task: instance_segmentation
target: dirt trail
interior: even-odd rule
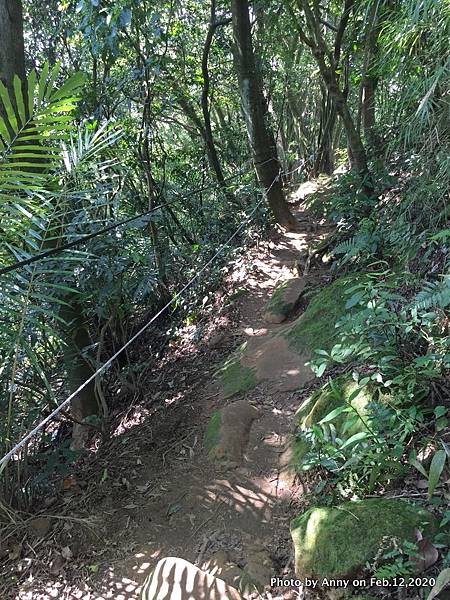
[[[114,452],[122,451],[123,459],[116,475],[112,464],[106,481],[98,481],[89,510],[95,527],[100,522],[104,542],[92,537],[93,552],[89,554],[86,534],[69,528],[63,541],[73,554],[72,565],[67,564],[55,578],[23,586],[18,599],[65,598],[138,600],[141,584],[159,559],[168,556],[177,556],[216,573],[232,585],[251,580],[264,586],[270,582],[270,575],[293,574],[289,522],[295,511],[298,491],[280,476],[280,457],[293,424],[292,415],[299,406],[295,391],[285,389],[282,381],[263,382],[247,393],[225,400],[213,373],[227,356],[229,342],[267,336],[281,326],[265,324],[262,316],[271,293],[279,282],[293,276],[293,269],[303,270],[309,246],[325,234],[325,230],[312,231],[308,217],[298,208],[296,214],[303,230],[296,233],[274,233],[263,257],[260,250],[249,253],[245,273],[232,272],[243,291],[237,301],[236,320],[210,339],[209,352],[200,357],[190,356],[185,367],[174,367],[169,388],[174,390],[173,399],[165,398],[165,413],[157,412],[149,427],[131,427],[113,440]],[[260,417],[253,423],[242,463],[234,469],[227,469],[208,459],[203,440],[206,425],[213,411],[243,398],[259,410]],[[54,595],[45,596],[44,589],[54,590]],[[254,592],[253,597],[262,599],[264,593]],[[164,441],[163,452],[154,452]],[[164,440],[165,418],[168,430]],[[205,374],[201,372],[211,362]]]

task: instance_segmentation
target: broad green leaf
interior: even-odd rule
[[[324,363],[321,363],[317,369],[316,374],[317,377],[321,377],[324,373],[327,367],[327,363],[323,362]]]
[[[4,84],[0,80],[0,100],[2,104],[7,120],[7,124],[11,129],[12,131],[16,132],[18,129],[17,119],[16,118],[14,109],[7,89]]]
[[[340,406],[332,411],[319,421],[319,424],[329,423],[327,422],[331,421],[344,412],[348,412],[349,410],[350,409],[346,406]]]
[[[445,568],[440,572],[432,589],[430,593],[427,598],[427,600],[432,600],[442,591],[443,591],[450,581],[450,568]]]
[[[437,419],[447,414],[448,410],[447,407],[443,406],[437,406],[434,410],[434,414]]]
[[[438,483],[446,462],[446,452],[443,450],[438,450],[434,455],[430,466],[428,478],[428,498],[431,498]]]
[[[2,140],[2,144],[1,148],[2,152],[5,150],[5,146],[11,142],[11,137],[5,122],[3,118],[1,116],[0,119],[0,136]]]
[[[347,399],[347,403],[349,404],[361,393],[362,389],[363,388],[359,387],[354,390],[353,390]]]
[[[352,295],[350,299],[346,302],[345,308],[348,309],[352,308],[360,302],[364,296],[364,292],[358,292]]]
[[[47,83],[48,76],[49,70],[49,65],[47,61],[43,67],[39,80],[38,96],[37,101],[37,107],[40,108],[45,95],[45,91]],[[56,69],[56,64],[55,67]]]
[[[367,433],[369,432],[360,432],[355,434],[348,439],[344,443],[340,448],[340,450],[342,450],[354,444],[367,438],[369,434]]]
[[[52,102],[66,97],[70,94],[74,93],[79,90],[84,83],[85,78],[82,72],[78,72],[64,82],[63,85],[52,94],[51,99]]]
[[[58,75],[60,70],[61,64],[60,62],[57,62],[53,67],[50,73],[50,76],[48,80],[47,86],[45,89],[45,93],[43,97],[43,101],[44,99],[46,100],[51,99],[51,97],[54,92],[54,84]]]
[[[410,456],[408,460],[409,464],[410,464],[416,468],[427,480],[428,478],[428,474],[422,464],[415,457],[411,456]]]
[[[28,89],[28,100],[27,98],[28,106],[28,114],[31,115],[34,113],[34,97],[35,97],[37,77],[35,69],[33,69],[30,73],[28,77],[27,87]]]
[[[26,120],[26,113],[25,109],[24,98],[22,90],[22,82],[18,76],[14,74],[13,85],[16,105],[19,118],[21,123],[21,127],[25,126]]]
[[[450,237],[450,229],[445,229],[429,237],[431,238],[428,239],[432,240],[436,240],[445,239],[449,237]]]

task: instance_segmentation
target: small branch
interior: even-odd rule
[[[338,27],[328,21],[327,21],[324,19],[320,18],[320,23],[324,25],[328,28],[335,32],[338,32]]]

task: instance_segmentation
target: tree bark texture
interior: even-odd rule
[[[248,0],[231,0],[234,43],[234,56],[239,83],[242,108],[246,125],[249,141],[258,178],[265,189],[269,205],[277,222],[288,230],[296,229],[296,221],[290,211],[286,201],[282,185],[280,165],[277,154],[274,136],[267,123],[267,107],[263,92],[262,79],[256,64],[252,40]]]
[[[0,0],[0,78],[11,93],[13,83],[14,75],[18,75],[21,80],[25,82],[24,36],[23,38],[23,16],[21,0]]]
[[[378,39],[380,31],[380,19],[378,13],[378,3],[374,2],[370,11],[368,27],[366,33],[365,55],[362,82],[361,115],[365,139],[370,149],[375,155],[378,154],[379,144],[375,130],[375,106],[376,90],[378,83],[378,75],[374,72],[378,50]]]
[[[310,49],[317,63],[323,80],[327,88],[332,101],[341,120],[345,130],[354,168],[366,182],[364,186],[366,193],[370,193],[372,189],[366,151],[354,120],[350,111],[345,92],[340,87],[337,73],[340,59],[342,41],[354,1],[346,0],[343,13],[337,29],[333,51],[331,51],[322,34],[319,13],[319,7],[317,2],[313,2],[313,9],[310,5],[309,0],[297,0],[298,6],[304,12],[308,35],[300,26],[299,31],[301,39]]]
[[[234,195],[228,190],[217,151],[213,135],[211,120],[209,101],[210,79],[208,64],[211,47],[214,35],[217,28],[227,24],[230,20],[216,21],[216,0],[211,0],[210,17],[210,22],[203,50],[201,66],[203,82],[203,86],[201,98],[201,103],[204,125],[204,129],[203,136],[205,141],[209,163],[215,174],[218,182],[225,195],[230,202],[236,202]]]

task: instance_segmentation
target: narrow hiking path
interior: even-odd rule
[[[53,550],[49,547],[46,577],[38,577],[23,586],[18,598],[40,600],[52,589],[54,598],[137,600],[143,582],[158,560],[167,556],[180,557],[244,590],[248,597],[264,597],[264,590],[273,575],[293,575],[293,553],[288,524],[302,502],[300,491],[289,477],[282,475],[283,453],[294,423],[293,416],[299,404],[299,389],[312,378],[298,362],[298,356],[289,357],[283,348],[270,346],[269,353],[260,351],[259,346],[287,325],[267,323],[263,316],[274,289],[285,281],[304,277],[307,287],[319,285],[330,278],[324,267],[310,263],[309,248],[327,235],[329,226],[313,226],[301,204],[304,195],[316,191],[317,186],[307,184],[294,195],[294,211],[300,225],[297,233],[272,232],[269,239],[259,244],[238,260],[229,276],[236,299],[226,313],[217,315],[216,328],[198,348],[190,343],[179,350],[179,360],[164,364],[146,398],[160,403],[158,409],[145,410],[145,403],[137,402],[124,417],[107,447],[99,449],[94,472],[85,482],[74,477],[65,499],[68,507],[67,519],[53,527]],[[227,394],[216,374],[235,346],[247,341],[261,380],[252,390],[234,395]],[[212,415],[225,410],[227,441],[223,456],[211,459],[203,441]],[[293,321],[302,311],[302,299],[288,318]],[[56,542],[64,559],[60,560],[54,550]],[[290,593],[280,591],[280,597],[288,598]]]

